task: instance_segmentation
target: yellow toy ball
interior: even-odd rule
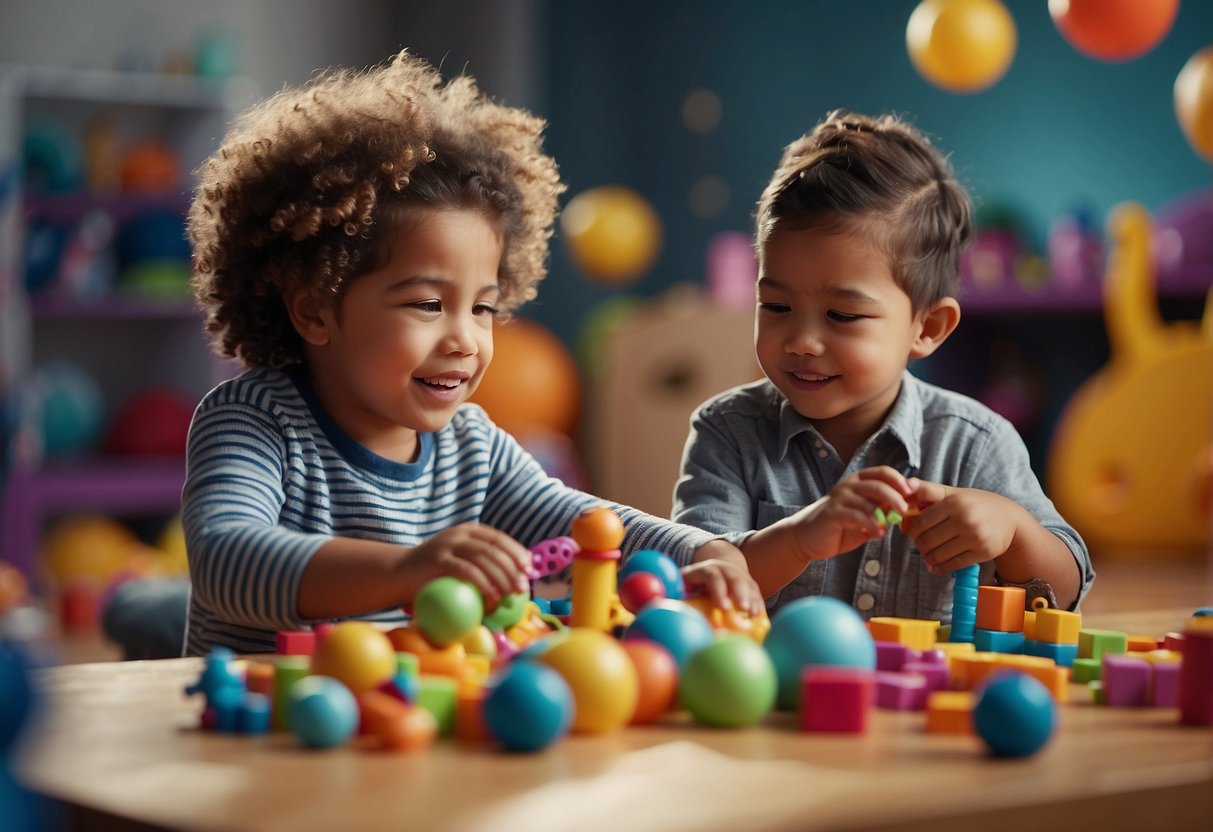
[[[960,93],[979,92],[993,85],[1005,75],[1013,60],[1017,43],[1017,31],[1013,18],[1000,0],[923,0],[910,15],[906,31],[907,50],[914,68],[928,81],[945,90]]]
[[[613,284],[628,283],[642,276],[651,269],[659,253],[662,240],[662,225],[659,217],[648,201],[631,189],[621,186],[603,186],[582,192],[568,203],[560,216],[561,230],[569,251],[579,268],[591,278]]]
[[[44,539],[41,551],[42,562],[46,564],[56,582],[62,585],[82,580],[102,586],[119,574],[144,561],[145,548],[137,536],[121,523],[100,515],[75,515],[62,519],[53,525]]]
[[[1208,46],[1195,53],[1185,64],[1176,79],[1174,87],[1174,105],[1178,121],[1185,136],[1196,152],[1209,162],[1213,163],[1213,46]]]
[[[386,634],[366,621],[345,621],[337,624],[320,638],[311,660],[311,674],[332,677],[342,682],[354,695],[376,688],[394,676],[397,666],[395,649]]]
[[[571,628],[565,637],[559,639],[539,655],[538,660],[557,671],[569,685],[575,701],[575,715],[571,731],[582,734],[601,734],[618,730],[627,724],[635,711],[639,694],[639,684],[634,663],[619,642],[603,632],[586,628]]]

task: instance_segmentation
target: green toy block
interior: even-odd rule
[[[1071,680],[1076,683],[1087,683],[1101,678],[1101,671],[1102,659],[1086,658],[1075,659],[1071,667]]]
[[[1123,654],[1127,652],[1127,633],[1107,630],[1083,629],[1079,633],[1079,658],[1101,659],[1106,655]]]
[[[1097,705],[1104,705],[1105,703],[1102,684],[1102,680],[1096,679],[1088,682],[1088,688],[1092,698],[1092,702]]]
[[[274,730],[289,730],[290,691],[294,684],[310,673],[310,656],[285,656],[274,661],[274,690],[272,708],[272,726]]]
[[[408,676],[419,677],[419,657],[413,653],[403,652],[396,652],[397,665],[396,668],[397,672]]]
[[[420,679],[418,705],[427,710],[434,716],[438,724],[439,736],[444,737],[452,736],[455,730],[459,682],[451,677],[431,675],[422,675]]]

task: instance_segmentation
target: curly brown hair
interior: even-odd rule
[[[384,64],[363,71],[329,70],[301,87],[285,89],[240,115],[218,149],[198,170],[199,183],[187,220],[193,250],[193,287],[217,352],[251,366],[286,366],[303,361],[302,344],[290,321],[283,298],[300,288],[337,305],[351,281],[386,263],[388,233],[421,207],[476,209],[485,213],[503,233],[504,250],[499,271],[500,308],[504,313],[537,296],[537,283],[545,276],[558,196],[564,191],[554,160],[541,150],[545,121],[523,110],[494,103],[481,94],[473,78],[464,75],[445,83],[436,69],[404,50]]]
[[[809,133],[788,145],[758,203],[756,214],[756,245],[760,256],[770,235],[780,228],[860,231],[887,252],[895,279],[911,299],[913,309],[919,310],[944,297],[959,293],[959,256],[972,234],[972,209],[968,194],[955,177],[950,163],[923,133],[893,114],[873,117],[839,109],[832,112]]]

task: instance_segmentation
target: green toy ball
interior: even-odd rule
[[[748,637],[739,635],[722,635],[716,641],[692,655],[682,670],[678,687],[682,703],[698,722],[715,727],[735,728],[755,725],[770,711],[775,702],[778,689],[778,679],[774,665],[764,649]]]
[[[422,633],[430,643],[440,648],[465,639],[480,625],[484,615],[484,604],[480,594],[470,583],[447,576],[431,580],[423,586],[414,599],[413,610],[415,622]]]

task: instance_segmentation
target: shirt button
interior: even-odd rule
[[[826,458],[830,453],[825,449],[820,449],[818,452],[818,456],[822,458]]]
[[[818,439],[814,441],[814,447],[818,448],[822,448],[822,443],[820,439]]]
[[[872,609],[875,604],[875,600],[874,596],[868,593],[864,593],[859,596],[856,602],[856,606],[862,611],[867,611]]]
[[[871,559],[866,562],[864,566],[864,571],[868,576],[873,577],[877,576],[881,570],[881,565],[879,561],[874,559]]]

